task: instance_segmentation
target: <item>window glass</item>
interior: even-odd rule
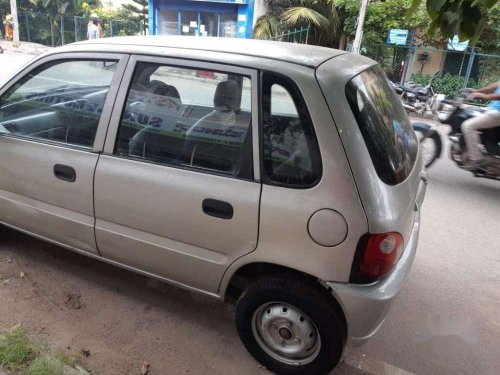
[[[321,174],[321,164],[316,137],[307,111],[298,91],[292,91],[288,89],[291,87],[287,81],[265,74],[263,90],[264,106],[263,143],[263,160],[266,173],[269,179],[273,182],[294,187],[306,187],[316,183]]]
[[[200,24],[198,27],[199,35],[202,36],[217,36],[217,14],[213,13],[205,12],[200,12]]]
[[[116,61],[93,61],[75,60],[53,62],[33,71],[17,83],[6,93],[2,96],[0,104],[0,133],[4,133],[65,143],[92,148],[104,103],[117,65]]]
[[[196,31],[198,28],[198,12],[192,11],[181,11],[181,27],[182,27],[181,31],[182,35],[189,35],[194,36]]]
[[[298,117],[298,114],[295,105],[291,96],[287,90],[283,87],[277,84],[273,84],[271,88],[271,111],[273,115],[283,115],[287,116]]]
[[[221,37],[229,37],[234,38],[236,37],[237,27],[237,15],[235,14],[221,14],[220,16],[219,35]]]
[[[418,143],[408,118],[401,103],[388,83],[381,68],[377,66],[365,71],[351,80],[346,87],[346,94],[351,108],[355,116],[375,168],[381,180],[390,185],[395,185],[405,180],[410,173],[415,162],[418,150]]]
[[[163,164],[216,172],[240,178],[253,179],[252,168],[251,112],[250,95],[251,83],[248,77],[237,74],[182,68],[149,63],[139,63],[136,68],[129,91],[120,126],[115,153],[120,155]]]
[[[160,34],[165,35],[179,35],[179,22],[178,11],[166,10],[160,10]]]

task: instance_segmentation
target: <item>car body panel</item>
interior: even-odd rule
[[[135,53],[139,52],[138,48],[165,48],[192,51],[198,54],[202,53],[205,59],[206,53],[218,52],[229,55],[249,57],[261,57],[279,62],[289,62],[295,64],[314,68],[327,59],[347,53],[346,51],[297,43],[284,43],[268,41],[265,44],[258,40],[226,38],[222,40],[218,38],[203,38],[184,36],[158,36],[146,38],[142,36],[132,36],[128,37],[97,39],[79,42],[71,45],[89,49],[96,47],[110,48],[133,48]],[[160,54],[168,57],[169,52],[165,50]]]
[[[41,236],[52,238],[56,241],[90,252],[97,253],[94,234],[93,188],[94,172],[97,161],[99,155],[93,153],[10,137],[0,136],[0,157],[2,161],[0,168],[0,222],[22,229]],[[73,183],[56,179],[53,170],[54,165],[62,162],[73,166],[77,174],[77,180]]]
[[[340,282],[348,281],[352,261],[358,240],[368,230],[366,219],[346,157],[342,144],[326,102],[315,78],[314,69],[304,68],[297,69],[297,65],[280,63],[279,72],[291,78],[297,85],[304,99],[313,123],[319,145],[322,162],[322,179],[313,187],[306,189],[295,189],[264,184],[262,190],[259,232],[259,244],[257,249],[231,265],[222,281],[220,293],[224,293],[232,274],[246,264],[257,262],[266,262],[281,265],[307,273],[323,280],[336,280]],[[348,233],[344,241],[337,246],[325,247],[315,242],[308,233],[308,222],[312,215],[319,210],[327,208],[332,209],[342,214],[347,223]]]
[[[139,161],[113,155],[117,135],[128,90],[128,83],[120,89],[106,139],[104,154],[97,165],[95,185],[96,219],[96,239],[101,254],[105,257],[187,285],[213,293],[217,291],[223,273],[234,260],[256,249],[258,238],[259,204],[261,189],[258,174],[254,176],[255,181],[246,181],[204,172],[153,164],[145,161]],[[146,56],[132,56],[123,79],[127,82],[131,80],[137,63],[146,62],[197,69],[211,69],[243,75],[252,78],[252,123],[258,123],[257,80],[256,71],[219,64],[209,64],[185,60]],[[229,220],[209,216],[202,211],[203,199],[214,199],[227,202],[233,206],[234,216]],[[258,133],[255,129],[253,141],[258,143]],[[130,213],[147,213],[147,215],[130,215]],[[256,143],[254,150],[260,149]]]
[[[349,329],[349,337],[350,343],[354,346],[359,346],[363,344],[375,334],[382,324],[390,308],[397,296],[408,276],[415,257],[420,227],[420,212],[418,211],[415,217],[414,224],[412,228],[412,232],[407,242],[406,247],[401,258],[391,273],[378,282],[368,285],[359,285],[330,282],[325,283],[332,291],[345,313]]]
[[[134,37],[76,43],[45,53],[0,90],[0,95],[21,76],[46,60],[111,54],[120,58],[120,63],[105,104],[93,150],[84,150],[0,135],[0,158],[0,222],[98,259],[224,300],[231,279],[243,266],[254,263],[268,263],[286,267],[308,274],[329,288],[345,314],[351,341],[360,343],[373,334],[383,320],[390,304],[400,289],[414,258],[419,225],[419,210],[425,194],[425,179],[420,153],[408,178],[396,186],[385,185],[377,175],[361,133],[345,96],[345,85],[353,77],[376,63],[364,57],[324,48],[274,42],[177,37],[140,38]],[[252,77],[252,126],[254,179],[249,181],[140,161],[113,155],[117,131],[131,78],[137,61],[157,61],[185,66],[247,74]],[[258,81],[261,70],[286,76],[297,85],[307,106],[319,144],[322,166],[322,177],[314,186],[300,189],[263,183],[260,137],[262,130]],[[348,284],[357,243],[365,233],[378,233],[399,231],[405,239],[405,249],[400,261],[388,276],[370,285]],[[309,236],[308,225],[311,216],[320,209],[335,210],[345,221],[348,230],[345,239],[335,246],[321,246]],[[201,204],[206,197],[231,202],[236,213],[230,221],[203,214]],[[71,189],[54,179],[51,167],[59,160],[74,164],[80,177]],[[319,227],[320,232],[328,232],[328,227]],[[37,159],[30,152],[43,155]],[[4,167],[3,160],[11,161]]]
[[[51,238],[61,244],[98,254],[94,233],[94,208],[93,191],[94,173],[99,155],[92,151],[103,149],[104,135],[101,130],[101,134],[97,133],[94,149],[69,145],[64,143],[55,142],[4,133],[0,134],[0,153],[2,162],[0,168],[0,222],[43,237]],[[100,129],[105,129],[109,120],[110,112],[128,57],[128,55],[106,54],[92,57],[103,59],[115,59],[119,62],[110,86],[109,92],[103,107],[104,114],[100,117]],[[59,55],[41,57],[15,76],[0,90],[0,94],[4,93],[25,75],[44,64],[60,60]],[[75,182],[62,181],[54,176],[54,167],[57,163],[71,166],[76,172]],[[65,55],[63,59],[91,59],[93,54],[70,53]],[[38,120],[35,115],[23,120],[35,125]],[[50,110],[41,116],[51,116]],[[61,104],[56,102],[53,106]]]
[[[332,114],[335,119],[356,183],[368,221],[369,233],[400,232],[406,244],[411,235],[415,216],[416,204],[420,203],[417,198],[424,169],[420,151],[417,157],[410,175],[402,182],[396,185],[388,185],[382,182],[376,171],[352,111],[349,110],[349,105],[345,93],[345,88],[348,81],[359,72],[357,68],[374,66],[375,62],[365,57],[357,55],[342,55],[337,58],[329,60],[318,67],[316,75],[327,100]]]
[[[254,182],[239,180],[104,155],[97,166],[95,183],[96,225],[96,238],[100,252],[105,257],[157,275],[215,293],[221,277],[228,265],[237,258],[253,250],[257,243],[257,232],[259,201],[261,185]],[[228,202],[234,207],[234,216],[230,221],[206,215],[202,209],[202,202],[206,197]]]

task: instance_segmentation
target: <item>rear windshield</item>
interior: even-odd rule
[[[415,162],[418,150],[418,143],[408,118],[399,99],[395,95],[388,83],[384,73],[379,66],[375,66],[354,77],[346,86],[346,95],[351,108],[355,116],[375,168],[381,180],[387,184],[395,185],[405,180],[410,173]]]

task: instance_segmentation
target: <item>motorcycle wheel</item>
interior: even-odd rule
[[[415,132],[420,145],[420,149],[422,150],[422,155],[425,166],[428,168],[435,162],[440,155],[442,150],[442,145],[441,138],[438,132],[434,131],[428,131],[428,129],[422,128],[417,126],[413,126]]]

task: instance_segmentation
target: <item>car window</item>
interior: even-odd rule
[[[266,174],[270,182],[293,187],[309,187],[318,181],[321,175],[321,163],[317,141],[307,109],[298,89],[288,80],[265,73],[263,83],[263,116],[264,120],[263,127],[263,163]]]
[[[251,81],[248,77],[237,74],[169,66],[152,63],[138,63],[130,86],[118,133],[115,154],[151,162],[224,174],[230,176],[248,179],[253,179],[251,127]]]
[[[390,185],[394,185],[404,181],[411,171],[415,162],[418,150],[418,143],[408,118],[401,103],[388,83],[381,68],[377,66],[365,71],[352,79],[346,86],[346,95],[352,110],[355,116],[375,168],[381,180]]]
[[[29,73],[9,90],[0,99],[0,133],[15,135],[38,139],[61,142],[73,145],[92,148],[101,114],[118,61],[106,60],[65,60],[47,63]]]
[[[271,87],[271,113],[276,116],[279,115],[294,117],[298,118],[298,113],[293,100],[289,92],[282,86],[278,84],[273,84]]]

